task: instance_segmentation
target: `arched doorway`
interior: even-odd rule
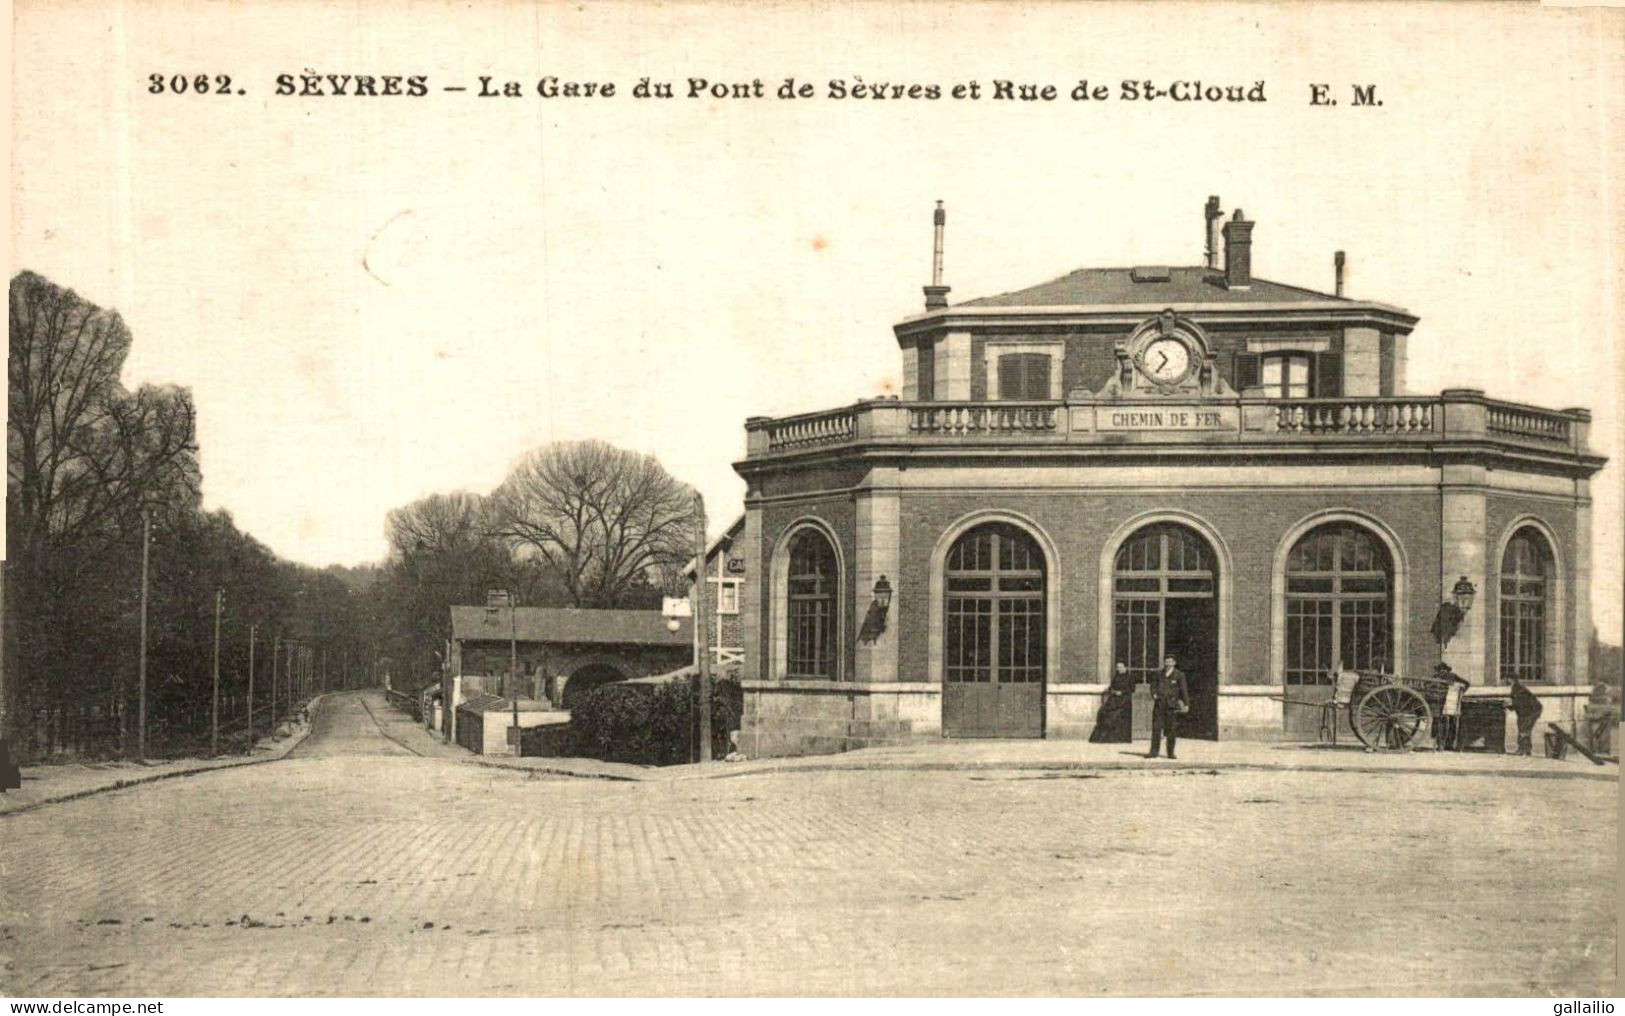
[[[1218,573],[1216,555],[1206,539],[1192,528],[1175,522],[1155,522],[1136,530],[1118,548],[1113,567],[1113,662],[1125,664],[1138,681],[1149,680],[1170,654],[1187,677],[1191,698],[1191,711],[1182,724],[1182,736],[1217,739],[1217,674],[1219,654]]]
[[[590,692],[605,685],[625,680],[626,676],[613,666],[602,663],[586,665],[570,674],[566,680],[562,699],[563,708],[570,709]]]
[[[1044,554],[1032,536],[1009,523],[987,523],[968,530],[955,541],[944,560],[943,643],[943,734],[948,737],[1026,738],[1043,736],[1047,641],[1046,611],[1047,587]]]

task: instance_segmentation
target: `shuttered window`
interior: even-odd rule
[[[1048,400],[1051,396],[1051,377],[1052,361],[1050,355],[1045,353],[1008,353],[997,357],[998,381],[998,399],[1003,400]]]
[[[1238,391],[1242,392],[1259,384],[1259,356],[1253,353],[1239,352],[1234,355],[1232,378],[1232,385]]]
[[[1340,354],[1327,352],[1314,357],[1313,371],[1314,377],[1314,396],[1321,398],[1334,398],[1342,396],[1342,358]]]

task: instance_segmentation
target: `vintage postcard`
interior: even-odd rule
[[[7,478],[0,720],[0,992],[21,1000],[412,996],[1536,997],[1559,1014],[1611,1013],[1617,983],[1625,153],[1625,14],[1615,9],[1492,4],[991,3],[392,3],[13,0]]]

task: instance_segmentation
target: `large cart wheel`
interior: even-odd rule
[[[1357,737],[1369,749],[1383,751],[1404,750],[1421,732],[1431,728],[1432,713],[1424,697],[1412,688],[1391,684],[1377,687],[1360,698],[1351,709],[1351,724]]]

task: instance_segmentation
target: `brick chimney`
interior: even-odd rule
[[[924,287],[926,311],[943,309],[948,306],[947,295],[951,288],[942,283],[943,275],[944,239],[946,214],[943,201],[938,200],[933,217],[934,229],[932,281],[930,285]]]
[[[1220,228],[1219,224],[1223,217],[1219,197],[1215,195],[1208,198],[1204,211],[1205,217],[1205,249],[1206,267],[1210,269],[1219,268]]]
[[[1224,267],[1226,288],[1244,290],[1250,288],[1251,278],[1251,235],[1255,222],[1245,220],[1242,209],[1237,209],[1232,219],[1223,226],[1224,248]]]

